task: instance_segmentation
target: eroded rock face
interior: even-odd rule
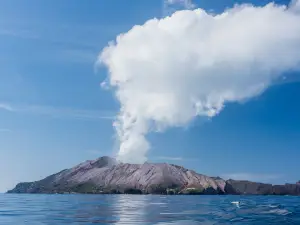
[[[272,190],[273,192],[273,194],[280,195],[300,195],[300,185],[296,183],[297,184],[292,184],[278,185],[274,185]]]
[[[129,164],[123,163],[118,163],[115,159],[105,156],[94,160],[90,160],[82,163],[70,169],[64,170],[56,174],[54,174],[42,180],[34,182],[21,183],[7,193],[102,193],[118,193],[141,194],[280,194],[287,193],[295,195],[300,194],[300,185],[275,185],[258,183],[246,181],[238,181],[230,180],[226,181],[219,177],[211,177],[200,174],[177,165],[162,163]]]
[[[220,178],[213,178],[199,174],[191,170],[186,169],[180,166],[163,163],[151,164],[153,163],[137,164],[129,164],[119,163],[114,159],[107,157],[98,158],[100,159],[87,161],[67,170],[62,171],[37,182],[25,183],[21,183],[8,193],[48,193],[81,192],[104,193],[143,193],[166,194],[168,189],[176,189],[176,194],[181,191],[188,188],[195,188],[203,193],[216,194],[220,194],[224,193],[225,181]]]
[[[257,182],[244,181],[228,180],[226,183],[225,191],[229,194],[243,194],[262,195],[271,195],[272,193],[272,185],[270,184],[259,183]]]

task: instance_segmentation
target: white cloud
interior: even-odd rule
[[[256,181],[265,182],[274,180],[282,177],[282,175],[280,174],[264,174],[246,173],[233,173],[229,174],[225,174],[221,176],[222,178],[227,179],[241,180]]]
[[[4,103],[0,103],[0,109],[6,110],[11,112],[14,113],[19,113],[32,114],[44,116],[49,116],[55,118],[69,118],[73,119],[90,120],[112,120],[116,117],[112,114],[113,113],[108,111],[90,110],[81,110],[69,108],[62,108],[50,106],[32,105],[15,105]]]
[[[109,85],[108,85],[107,81],[103,81],[100,83],[100,87],[103,89],[108,90],[109,89]]]
[[[292,0],[289,7],[290,7],[290,10],[292,10],[296,12],[300,12],[300,0]]]
[[[162,131],[167,128],[185,126],[193,121],[195,117],[213,117],[222,111],[227,102],[242,102],[261,94],[284,72],[294,70],[299,70],[300,64],[300,15],[286,6],[271,4],[261,7],[255,7],[251,5],[241,5],[227,10],[221,14],[212,15],[201,9],[179,11],[170,16],[163,19],[151,19],[141,26],[135,26],[129,31],[118,36],[115,42],[110,43],[100,54],[98,61],[106,66],[109,72],[108,80],[121,104],[120,112],[117,120],[114,124],[120,143],[118,159],[127,162],[141,163],[147,160],[146,154],[151,147],[145,136],[151,131]]]

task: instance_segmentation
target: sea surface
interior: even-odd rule
[[[167,196],[145,195],[52,195],[0,194],[0,225],[16,225],[20,224],[37,225],[51,225],[70,224],[74,225],[105,224],[128,224],[133,225],[137,224],[146,225],[150,224],[161,225],[192,225],[201,224],[205,225],[218,224],[251,224],[255,225],[278,224],[282,225],[287,224],[300,224],[300,197],[284,196],[251,196],[247,197],[243,196]]]

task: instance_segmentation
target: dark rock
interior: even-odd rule
[[[240,194],[259,195],[268,195],[272,194],[272,185],[270,184],[266,184],[255,182],[245,181],[241,181],[233,180],[229,179],[231,180],[226,181],[225,192],[229,194]]]
[[[256,182],[244,181],[231,180],[227,180],[226,183],[225,189],[225,193],[230,194],[237,194],[242,195],[240,194],[253,195],[300,195],[300,185],[294,184],[275,185],[269,184],[265,184]]]

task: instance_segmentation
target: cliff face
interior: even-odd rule
[[[115,193],[152,194],[287,194],[300,195],[300,185],[279,185],[273,186],[269,184],[264,184],[245,181],[224,180],[218,177],[209,177],[173,164],[159,163],[155,164],[147,163],[139,165],[137,164],[131,164],[117,163],[116,160],[108,157],[102,157],[96,160],[87,161],[76,166],[70,169],[64,170],[39,181],[33,182],[21,183],[7,193],[10,193],[81,193]]]
[[[294,184],[274,185],[261,183],[246,181],[227,180],[226,183],[225,192],[228,194],[238,194],[259,195],[300,195],[300,183],[298,182]]]

